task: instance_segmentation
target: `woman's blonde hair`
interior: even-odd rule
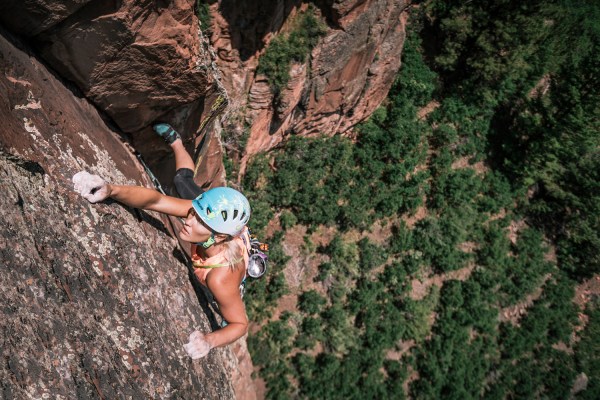
[[[235,237],[230,237],[226,244],[225,257],[227,261],[227,265],[229,268],[236,269],[239,262],[244,260],[243,254],[242,252],[243,250],[239,243],[239,241],[235,240],[234,241]]]

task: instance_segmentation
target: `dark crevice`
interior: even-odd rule
[[[300,5],[301,1],[259,0],[255,2],[242,2],[231,0],[225,0],[220,2],[219,7],[219,12],[228,22],[231,38],[231,46],[238,51],[241,61],[246,61],[264,48],[264,38],[269,34],[279,31],[292,9]],[[281,14],[275,15],[278,10],[281,10]]]
[[[47,173],[42,166],[38,163],[30,160],[27,160],[21,157],[13,155],[0,149],[0,156],[2,156],[9,161],[18,167],[26,171],[34,176],[38,175],[43,176]]]

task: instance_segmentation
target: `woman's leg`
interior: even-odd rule
[[[195,166],[192,158],[185,148],[180,138],[178,138],[170,145],[173,150],[175,157],[176,166],[176,170],[183,168],[187,168],[193,171]]]
[[[156,133],[164,139],[166,143],[170,145],[174,153],[176,166],[176,172],[173,181],[180,198],[189,199],[194,199],[204,191],[194,182],[194,170],[195,166],[192,158],[185,148],[179,134],[169,125],[164,123],[160,123],[153,126]]]
[[[185,148],[180,136],[176,130],[168,124],[164,123],[158,123],[153,126],[153,130],[164,139],[167,144],[169,144],[174,152],[176,164],[176,170],[183,168],[194,169],[194,164],[192,158]]]

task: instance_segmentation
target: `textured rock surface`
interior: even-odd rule
[[[307,4],[300,1],[271,2],[263,0],[261,6],[234,7],[230,1],[223,0],[212,5],[212,42],[217,54],[219,67],[223,71],[224,82],[231,95],[233,108],[247,111],[251,126],[247,150],[248,155],[268,149],[280,142],[285,135],[290,133],[308,135],[321,133],[330,135],[347,132],[352,126],[368,117],[381,103],[386,96],[400,65],[406,16],[403,12],[407,5],[405,1],[387,0],[361,1],[357,0],[314,2],[318,7],[318,11],[329,26],[326,34],[320,41],[307,64],[290,66],[291,78],[276,109],[265,77],[256,74],[258,59],[276,32],[285,32],[298,11],[306,8]]]
[[[0,22],[18,34],[34,35],[31,40],[39,49],[45,58],[60,75],[74,82],[90,100],[107,113],[124,132],[136,132],[170,111],[204,98],[214,90],[214,78],[203,66],[209,64],[206,54],[202,51],[198,37],[198,23],[194,13],[195,0],[180,0],[165,2],[145,0],[101,1],[64,1],[52,2],[41,0],[36,1],[4,0],[1,7]],[[32,31],[32,24],[40,27]]]
[[[231,345],[231,352],[227,353],[228,358],[225,358],[225,368],[231,372],[232,379],[231,383],[234,389],[236,400],[256,400],[264,397],[264,391],[262,397],[258,392],[255,383],[250,379],[254,368],[247,346],[246,341],[240,340]]]
[[[163,184],[171,182],[174,171],[174,161],[171,150],[152,132],[151,124],[158,120],[171,123],[181,134],[189,151],[201,155],[196,180],[201,186],[216,186],[225,183],[220,142],[213,131],[215,105],[226,103],[226,94],[220,89],[207,47],[199,38],[198,22],[194,12],[194,0],[159,2],[148,0],[103,1],[97,0],[62,0],[58,1],[34,0],[19,1],[7,0],[0,3],[0,22],[17,34],[29,36],[29,41],[60,75],[75,83],[82,93],[111,118],[121,130],[131,134],[132,144],[143,156]]]
[[[26,36],[34,36],[54,26],[64,20],[79,9],[93,0],[64,0],[60,1],[52,0],[23,0],[21,1],[4,1],[0,3],[0,19],[5,26]]]
[[[311,64],[312,78],[304,95],[306,111],[295,118],[297,122],[292,129],[297,132],[330,134],[344,132],[352,126],[368,117],[385,98],[400,66],[402,48],[404,41],[405,16],[402,12],[406,6],[405,2],[394,0],[354,2],[347,1],[339,3],[354,6],[339,19],[340,29],[330,31],[313,53],[313,60]]]
[[[227,87],[232,95],[232,99],[242,100],[252,84],[254,73],[260,53],[264,50],[265,46],[275,33],[279,31],[290,14],[295,14],[297,8],[301,3],[297,0],[258,0],[254,2],[240,2],[233,0],[222,0],[211,4],[211,33],[210,40],[217,55],[217,61]]]
[[[193,328],[209,330],[210,324],[202,309],[202,297],[195,294],[185,265],[178,260],[177,242],[169,233],[159,215],[142,212],[116,204],[90,205],[71,190],[71,175],[82,169],[97,173],[114,182],[140,184],[144,181],[139,165],[116,135],[106,127],[94,107],[84,100],[76,98],[35,59],[14,47],[0,35],[0,118],[2,122],[0,139],[0,320],[2,365],[0,369],[0,397],[8,399],[183,398],[226,399],[234,396],[230,378],[223,365],[231,358],[230,349],[215,349],[204,359],[193,363],[181,348]]]

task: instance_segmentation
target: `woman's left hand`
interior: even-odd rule
[[[210,350],[213,346],[207,341],[205,335],[199,331],[194,331],[189,337],[189,342],[183,346],[188,355],[193,359],[198,359],[203,357],[207,355]]]

